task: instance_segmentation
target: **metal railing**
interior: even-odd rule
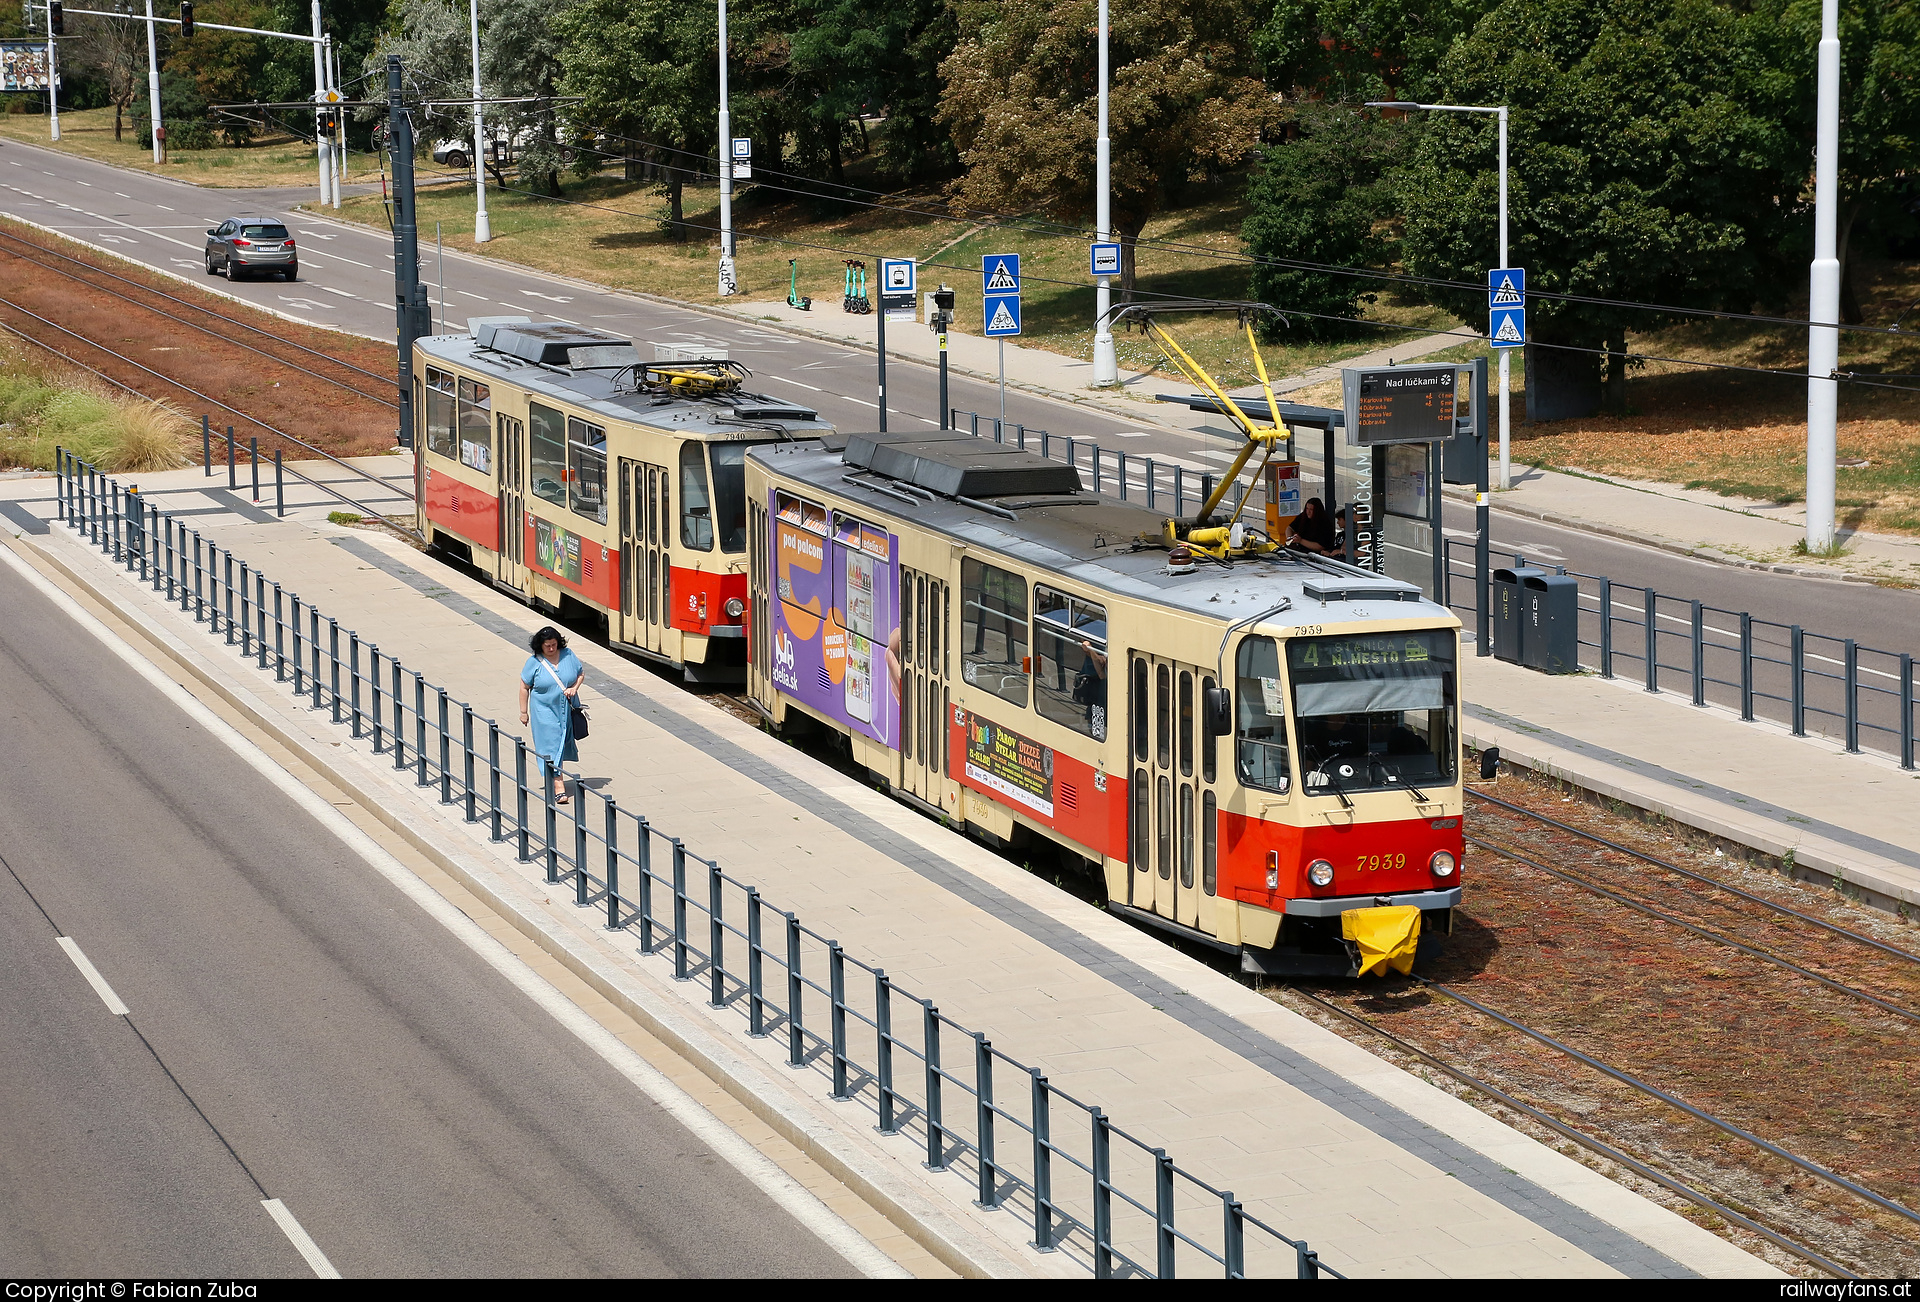
[[[1555,565],[1552,571],[1579,580],[1579,664],[1607,678],[1630,675],[1650,692],[1683,690],[1695,706],[1719,705],[1736,711],[1745,722],[1763,718],[1786,725],[1795,736],[1819,734],[1840,742],[1848,752],[1874,751],[1895,758],[1903,769],[1915,769],[1916,698],[1913,655],[1866,648],[1853,639],[1835,637],[1682,598]],[[1447,539],[1447,603],[1473,621],[1473,542]],[[1492,558],[1507,557],[1513,569],[1527,563],[1522,554],[1492,549]],[[1465,603],[1453,601],[1453,578],[1465,578]]]
[[[556,805],[549,775],[524,738],[506,731],[249,563],[63,449],[58,458],[57,517],[299,699],[390,760],[525,862],[540,864],[547,885],[572,888],[574,905],[602,914],[606,928],[638,937],[640,953],[669,963],[674,980],[704,982],[710,1006],[737,1011],[749,1036],[781,1043],[787,1066],[816,1075],[832,1100],[867,1110],[882,1134],[914,1141],[928,1168],[968,1178],[978,1207],[1020,1215],[1030,1226],[1035,1249],[1067,1252],[1099,1278],[1177,1276],[1184,1261],[1226,1277],[1345,1278],[1308,1247],[1251,1213],[1234,1194],[1177,1165],[1167,1151],[1116,1126],[1104,1109],[1052,1085],[1044,1070],[1014,1058],[800,919],[613,797],[580,786],[569,816]]]

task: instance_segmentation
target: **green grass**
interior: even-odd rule
[[[55,467],[57,449],[63,448],[110,473],[164,470],[187,464],[184,440],[188,423],[173,409],[52,372],[17,354],[0,353],[0,465],[49,470]]]

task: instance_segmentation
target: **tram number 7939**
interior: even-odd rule
[[[1407,862],[1406,855],[1402,853],[1385,853],[1381,854],[1357,856],[1356,871],[1389,871],[1405,869]]]

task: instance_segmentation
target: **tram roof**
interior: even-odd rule
[[[952,434],[914,436],[855,434],[753,448],[748,456],[802,492],[811,489],[868,505],[871,515],[903,518],[914,526],[1076,579],[1094,589],[1159,604],[1229,623],[1265,614],[1287,597],[1297,619],[1321,614],[1328,624],[1370,619],[1453,621],[1451,612],[1424,597],[1418,587],[1333,560],[1288,550],[1239,560],[1226,567],[1198,558],[1191,574],[1169,574],[1167,550],[1158,546],[1132,548],[1142,534],[1158,537],[1164,514],[1088,493],[1057,491],[1058,475],[1069,468],[1034,454],[985,443],[994,471],[1014,471],[1020,458],[1036,479],[1048,479],[1050,489],[965,500],[915,488],[937,476],[888,475],[862,465],[876,441],[944,465],[955,460]],[[900,470],[898,454],[889,468]],[[963,434],[963,443],[981,442]]]
[[[812,438],[833,428],[810,409],[778,398],[742,390],[703,396],[665,396],[654,390],[634,390],[630,366],[572,368],[531,361],[496,348],[483,347],[475,335],[462,333],[421,337],[416,344],[424,355],[489,380],[513,384],[530,393],[606,419],[639,423],[666,430],[677,436],[722,440],[744,440],[779,436],[781,431]],[[582,328],[571,342],[577,346],[633,347],[625,338]],[[531,323],[536,330],[547,323]]]

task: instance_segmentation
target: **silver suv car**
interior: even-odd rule
[[[295,242],[284,224],[271,217],[244,216],[230,218],[207,232],[206,271],[210,276],[224,272],[230,280],[239,280],[256,272],[279,273],[290,283],[298,278],[298,266]]]

